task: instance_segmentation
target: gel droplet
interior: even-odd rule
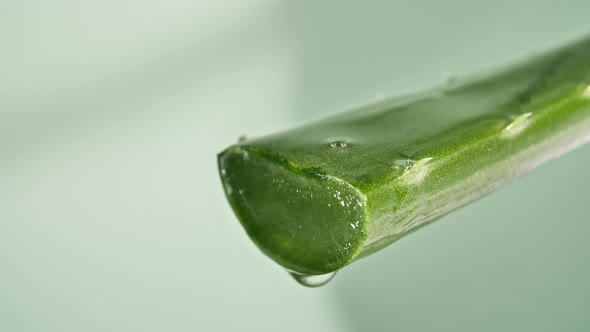
[[[330,143],[330,146],[333,148],[346,148],[348,145],[348,143],[344,141],[334,141]]]
[[[457,79],[457,76],[452,72],[447,70],[442,73],[443,79],[445,83],[450,84],[454,83]]]
[[[307,275],[289,271],[288,273],[300,284],[307,287],[319,287],[324,285],[331,281],[336,274],[337,271],[321,275]]]
[[[397,170],[398,179],[402,179],[410,184],[416,184],[420,182],[427,176],[429,167],[428,164],[433,158],[431,157],[427,157],[419,160],[415,160],[407,159],[403,160],[398,160],[394,162],[394,166]]]
[[[402,160],[398,160],[394,161],[394,166],[402,172],[405,173],[409,171],[416,163],[416,160],[406,159],[400,159]]]
[[[520,115],[514,118],[504,129],[504,136],[512,136],[517,134],[523,131],[528,126],[530,122],[530,118],[532,114],[531,112],[527,112]]]

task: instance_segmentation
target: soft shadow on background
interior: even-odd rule
[[[0,36],[3,43],[0,67],[0,330],[5,331],[367,331],[408,331],[587,330],[590,325],[588,246],[585,242],[590,214],[587,168],[590,152],[588,146],[544,167],[516,183],[425,228],[381,252],[347,267],[326,288],[306,289],[294,283],[280,268],[262,255],[247,238],[225,201],[218,178],[215,155],[242,135],[262,135],[371,102],[379,96],[389,97],[442,83],[444,71],[460,77],[520,59],[590,32],[587,1],[377,1],[350,4],[334,1],[313,2],[235,1],[169,1],[165,6],[133,0],[84,3],[63,0],[55,2],[27,1],[0,4]]]

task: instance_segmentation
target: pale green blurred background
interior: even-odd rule
[[[216,154],[242,135],[263,135],[374,101],[377,95],[389,97],[440,84],[444,72],[453,72],[458,78],[525,58],[529,55],[590,33],[590,4],[587,0],[547,1],[266,1],[0,1],[0,331],[563,331],[590,330],[590,176],[590,146],[583,147],[484,199],[450,215],[377,254],[345,268],[326,288],[305,289],[257,250],[244,233],[225,200],[216,170]]]

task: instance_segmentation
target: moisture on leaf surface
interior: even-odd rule
[[[409,233],[447,213],[484,195],[515,178],[585,142],[590,138],[590,38],[484,77],[410,96],[386,101],[291,130],[257,139],[244,140],[218,155],[220,173],[228,200],[249,236],[264,253],[288,270],[305,275],[321,275],[336,271],[355,260],[385,247]]]

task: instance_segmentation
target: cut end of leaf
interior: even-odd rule
[[[265,254],[287,269],[301,274],[318,275],[335,271],[350,263],[363,242],[365,236],[366,204],[366,196],[349,184],[334,177],[323,174],[320,170],[301,168],[291,164],[281,157],[248,145],[237,145],[229,148],[218,156],[219,168],[226,195],[232,207],[249,236]]]

